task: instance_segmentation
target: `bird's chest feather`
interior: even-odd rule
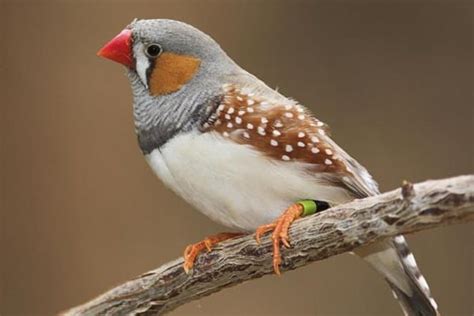
[[[160,148],[156,149],[146,156],[148,163],[164,183],[207,216],[222,224],[236,229],[250,231],[263,224],[271,222],[290,205],[299,199],[310,198],[323,200],[339,203],[350,198],[344,190],[320,181],[316,175],[308,173],[305,163],[273,161],[248,146],[235,143],[216,133],[204,133],[193,132],[177,136]]]

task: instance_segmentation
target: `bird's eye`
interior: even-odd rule
[[[160,46],[156,44],[149,44],[151,45],[147,46],[145,51],[147,56],[153,58],[157,57],[161,52],[162,50]]]

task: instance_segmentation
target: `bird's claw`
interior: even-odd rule
[[[281,261],[280,244],[282,243],[286,248],[290,248],[291,246],[289,239],[288,231],[291,224],[303,214],[303,208],[301,204],[294,204],[287,209],[283,214],[272,223],[270,224],[263,225],[257,228],[255,238],[258,244],[260,244],[261,236],[267,232],[273,230],[272,236],[273,252],[273,267],[274,271],[277,275],[281,275],[280,268]]]
[[[218,243],[225,240],[240,236],[243,234],[241,233],[221,233],[207,237],[203,240],[197,243],[189,245],[185,248],[183,256],[184,260],[183,267],[186,273],[189,274],[189,271],[193,268],[195,260],[200,253],[205,249],[209,252],[211,251],[213,246]]]

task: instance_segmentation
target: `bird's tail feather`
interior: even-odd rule
[[[439,315],[436,302],[431,295],[429,287],[425,279],[418,268],[413,255],[410,251],[403,236],[398,236],[388,241],[364,247],[355,252],[369,263],[374,269],[381,273],[389,284],[395,296],[399,302],[405,314],[411,316],[430,316]]]

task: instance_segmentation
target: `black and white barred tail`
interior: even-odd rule
[[[399,302],[406,316],[434,316],[439,314],[436,302],[431,295],[429,287],[426,280],[421,273],[411,252],[403,236],[398,236],[389,240],[359,249],[356,253],[363,258],[376,270],[382,274],[392,289],[394,295]]]

